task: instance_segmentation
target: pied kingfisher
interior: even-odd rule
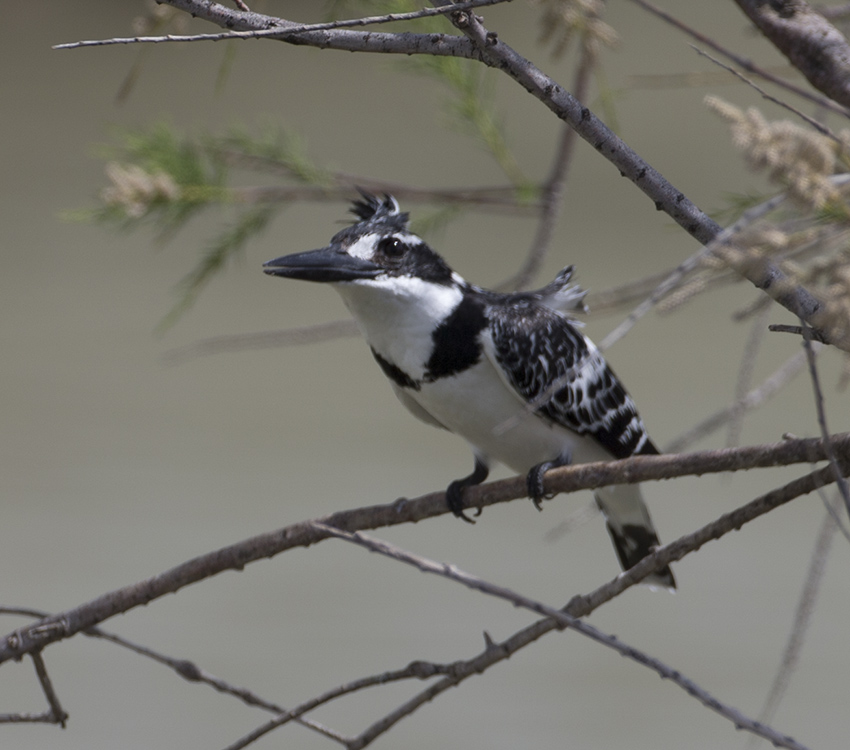
[[[420,238],[409,231],[408,218],[392,196],[377,197],[362,192],[363,200],[354,201],[352,211],[359,221],[335,234],[327,248],[284,256],[264,264],[264,272],[270,275],[331,284],[343,299],[400,401],[419,419],[463,436],[473,448],[475,463],[473,473],[448,485],[447,504],[455,515],[470,521],[463,513],[463,490],[486,480],[493,459],[526,476],[528,493],[538,508],[544,495],[543,476],[548,469],[566,464],[622,458],[638,454],[658,454],[631,399],[594,344],[580,332],[565,310],[584,310],[582,290],[568,284],[573,267],[565,268],[552,283],[537,291],[503,294],[470,285]],[[623,569],[630,568],[652,551],[659,541],[637,485],[620,485],[594,492]],[[674,590],[676,584],[668,566],[648,577],[647,582]]]

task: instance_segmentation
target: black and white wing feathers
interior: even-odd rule
[[[490,310],[490,329],[497,361],[508,381],[527,404],[534,404],[534,411],[542,417],[582,435],[592,437],[615,458],[624,458],[636,454],[654,454],[658,452],[648,436],[634,403],[593,343],[582,334],[564,315],[532,300],[524,302],[514,298],[509,305],[493,304]]]

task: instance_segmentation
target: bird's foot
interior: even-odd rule
[[[533,502],[538,511],[542,511],[542,499],[551,499],[557,493],[551,493],[547,494],[544,489],[544,476],[550,469],[562,466],[567,465],[571,462],[571,458],[569,454],[563,454],[556,459],[551,461],[542,462],[532,467],[526,476],[526,483],[528,495]]]
[[[534,504],[538,511],[542,511],[541,501],[545,498],[545,494],[543,484],[543,479],[546,472],[551,466],[551,462],[544,462],[533,467],[528,473],[526,477],[527,494]]]
[[[463,494],[467,487],[477,485],[485,481],[489,473],[489,468],[483,461],[476,457],[474,471],[468,476],[454,481],[446,488],[446,498],[448,507],[454,515],[473,525],[475,521],[467,516],[464,512]],[[476,511],[476,516],[481,514],[480,508]]]
[[[455,516],[471,524],[476,522],[464,513],[463,494],[467,485],[464,479],[460,479],[452,482],[446,489],[446,498],[448,507]]]

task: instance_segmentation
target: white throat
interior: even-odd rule
[[[383,276],[373,280],[334,284],[371,347],[383,357],[399,367],[416,380],[422,377],[433,346],[432,331],[450,315],[462,300],[462,290],[454,285],[447,286],[408,276],[398,277]]]

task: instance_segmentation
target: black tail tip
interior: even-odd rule
[[[653,529],[641,526],[626,524],[619,530],[607,522],[607,527],[623,570],[628,570],[653,552],[655,547],[659,546],[659,540]],[[672,591],[678,588],[670,566],[666,565],[648,576],[643,582],[651,586],[659,586]]]

